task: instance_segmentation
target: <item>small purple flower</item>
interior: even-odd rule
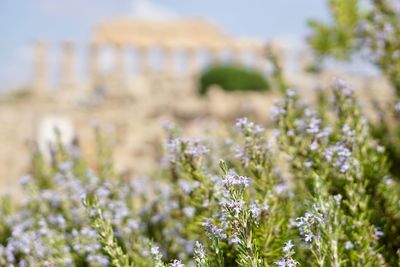
[[[286,242],[285,245],[282,250],[286,253],[290,251],[294,248],[294,245],[291,240],[290,240]]]
[[[223,176],[222,183],[225,187],[229,188],[234,187],[248,187],[250,183],[250,179],[247,177],[238,175],[235,171],[231,169],[227,174]]]
[[[337,78],[333,80],[333,85],[335,89],[340,91],[344,94],[343,95],[347,97],[352,96],[353,92],[353,91],[344,80],[342,80]]]

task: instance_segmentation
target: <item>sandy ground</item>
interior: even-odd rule
[[[265,125],[269,123],[269,110],[274,100],[278,97],[277,93],[271,92],[263,94],[255,93],[238,93],[228,94],[218,90],[211,90],[209,97],[198,98],[193,80],[162,80],[154,78],[149,80],[137,82],[130,92],[117,88],[102,100],[94,101],[93,97],[88,98],[77,89],[44,95],[18,96],[0,96],[0,193],[13,193],[19,191],[19,177],[29,171],[30,159],[30,144],[37,139],[40,128],[46,118],[53,117],[70,121],[79,139],[85,156],[94,162],[95,150],[94,126],[100,126],[113,140],[115,164],[116,170],[129,176],[137,175],[142,176],[150,173],[159,162],[162,156],[163,129],[162,122],[166,120],[175,121],[183,127],[188,135],[201,135],[210,130],[217,130],[241,116],[249,116]],[[392,98],[387,86],[379,79],[365,78],[361,80],[354,77],[345,77],[356,90],[358,95],[364,100],[373,99],[383,103]],[[295,84],[300,84],[299,89],[304,98],[312,100],[314,87],[329,83],[335,73],[321,77],[290,77]],[[367,105],[366,110],[372,110]]]

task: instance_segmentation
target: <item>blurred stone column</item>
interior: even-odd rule
[[[73,86],[76,80],[75,65],[75,50],[73,44],[70,42],[65,42],[62,44],[62,48],[61,69],[61,85],[65,87],[69,87]]]
[[[144,75],[150,74],[149,73],[150,69],[149,62],[149,47],[145,45],[141,45],[137,47],[137,52],[138,66],[139,74]]]
[[[176,69],[177,67],[176,56],[174,48],[170,45],[165,45],[163,48],[163,66],[162,71],[168,76],[172,77],[176,75],[177,74]]]
[[[186,55],[187,73],[190,75],[196,75],[199,70],[199,64],[197,50],[195,47],[187,47],[186,50]]]
[[[259,46],[257,46],[253,48],[253,53],[255,54],[255,58],[254,67],[258,70],[263,73],[265,73],[266,69],[267,57],[267,48],[263,45]]]
[[[215,46],[211,46],[209,49],[210,63],[211,64],[219,64],[220,62],[220,50],[219,48]]]
[[[114,76],[117,82],[123,82],[125,78],[125,50],[123,45],[121,44],[116,44],[114,48],[115,54],[115,55]]]
[[[232,54],[232,59],[231,57],[232,64],[239,65],[243,65],[242,47],[238,44],[234,44],[230,49]]]
[[[89,77],[92,87],[96,87],[99,81],[100,72],[99,51],[99,44],[95,43],[91,43],[93,44],[90,44],[88,53],[89,59],[88,57],[89,65]]]
[[[37,92],[42,92],[48,89],[49,81],[49,77],[48,54],[48,48],[44,42],[40,41],[39,41],[34,44],[34,86],[34,90]]]

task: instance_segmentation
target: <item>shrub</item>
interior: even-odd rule
[[[208,69],[201,75],[199,83],[199,93],[204,96],[211,85],[216,85],[220,86],[223,90],[228,91],[267,91],[270,87],[267,81],[262,74],[254,70],[248,69],[242,67],[232,66],[213,66]]]
[[[32,175],[23,179],[26,194],[23,203],[10,203],[9,199],[0,200],[0,266],[155,266],[159,267],[194,266],[200,267],[225,266],[262,267],[268,266],[396,266],[399,261],[400,245],[400,197],[398,180],[392,179],[385,149],[371,135],[367,119],[363,116],[350,88],[340,80],[333,85],[333,101],[320,110],[302,101],[295,91],[289,90],[273,109],[273,134],[268,134],[262,126],[244,118],[238,119],[228,140],[220,143],[210,138],[208,142],[183,137],[175,126],[167,127],[166,154],[163,166],[151,179],[134,179],[129,182],[118,177],[112,170],[112,162],[105,157],[111,153],[107,147],[98,150],[101,158],[97,173],[86,166],[76,148],[59,148],[51,164],[44,163],[39,154],[35,156]],[[105,142],[98,142],[100,146],[107,146]]]
[[[309,44],[313,49],[317,57],[316,66],[320,64],[324,59],[331,58],[342,60],[350,60],[356,55],[361,56],[367,61],[375,65],[377,69],[381,71],[394,88],[398,97],[400,97],[400,53],[398,49],[400,45],[400,9],[398,0],[375,0],[371,1],[355,0],[328,0],[330,11],[332,18],[329,24],[317,21],[311,21],[310,24],[313,32],[309,39]]]

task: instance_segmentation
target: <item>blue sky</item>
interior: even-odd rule
[[[291,42],[298,42],[307,32],[306,20],[310,18],[316,18],[327,20],[328,16],[325,0],[196,0],[0,0],[0,88],[22,85],[30,80],[32,69],[32,56],[31,45],[34,40],[39,39],[46,40],[51,45],[55,45],[64,40],[71,40],[83,46],[87,42],[94,27],[98,23],[117,16],[140,16],[148,18],[198,16],[204,17],[217,24],[228,33],[239,36],[254,37],[260,37],[266,39],[283,38]]]

